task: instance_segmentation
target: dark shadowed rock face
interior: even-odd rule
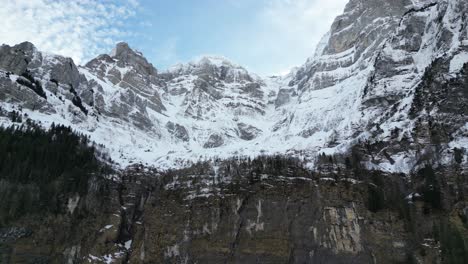
[[[28,42],[24,42],[14,46],[2,45],[0,48],[0,68],[4,70],[9,71],[17,75],[21,75],[28,71],[33,75],[43,75],[48,73],[50,80],[72,86],[76,89],[80,86],[80,75],[76,66],[71,58],[68,58],[59,56],[45,55],[38,51],[32,43]]]
[[[275,101],[275,107],[280,107],[290,102],[291,96],[292,92],[293,93],[292,89],[280,89],[278,93],[277,97]]]
[[[18,75],[22,74],[26,69],[28,65],[32,58],[32,54],[36,48],[30,43],[26,42],[21,44],[11,47],[7,45],[2,45],[0,48],[0,67],[7,70],[12,72]]]
[[[343,14],[336,18],[329,32],[320,44],[315,56],[286,77],[262,78],[222,57],[208,56],[188,63],[175,66],[164,72],[158,72],[139,51],[131,49],[127,43],[118,43],[111,53],[100,55],[82,67],[77,68],[69,58],[38,52],[30,42],[12,46],[2,46],[0,52],[0,97],[2,105],[49,125],[53,122],[71,124],[78,130],[87,132],[93,140],[103,144],[112,144],[111,155],[127,166],[135,161],[169,167],[186,160],[194,161],[199,156],[253,155],[283,153],[300,153],[313,163],[318,153],[341,152],[347,150],[359,140],[390,141],[392,130],[402,128],[400,136],[411,138],[415,119],[424,119],[425,111],[409,114],[413,104],[412,97],[417,94],[425,72],[434,60],[442,60],[446,67],[438,67],[440,78],[447,80],[457,78],[468,59],[468,21],[467,17],[468,5],[465,0],[394,0],[353,0],[348,3]],[[404,152],[390,154],[391,164],[379,163],[374,159],[370,166],[395,172],[407,172],[417,169],[418,162],[412,157],[422,148],[416,147],[411,156]],[[466,94],[456,89],[457,95],[445,98],[437,95],[428,109],[433,117],[446,108],[462,107]],[[459,129],[446,139],[446,152],[440,159],[445,161],[447,152],[466,140],[463,118],[458,118]],[[437,82],[430,88],[431,94],[444,93],[448,90]],[[165,127],[168,122],[174,122],[174,127]],[[210,134],[220,136],[209,141]],[[124,140],[114,141],[114,134]],[[196,148],[200,155],[192,153]]]
[[[166,127],[169,133],[171,133],[174,137],[179,139],[183,141],[189,141],[190,138],[187,130],[185,127],[178,124],[175,124],[171,122],[166,123]]]
[[[221,135],[217,134],[211,134],[208,139],[203,146],[203,147],[208,149],[212,148],[216,148],[222,146],[224,143],[224,139]]]
[[[14,261],[44,261],[48,263],[102,263],[108,258],[120,263],[407,263],[412,260],[421,263],[452,263],[443,260],[455,256],[463,260],[461,253],[439,250],[447,247],[447,236],[453,236],[462,241],[468,239],[463,221],[467,216],[467,198],[450,192],[452,177],[444,178],[447,172],[436,171],[434,175],[440,181],[438,185],[444,194],[439,203],[435,204],[423,190],[427,182],[423,173],[416,175],[391,175],[380,172],[359,171],[355,168],[348,168],[337,174],[323,169],[320,175],[303,169],[298,161],[273,157],[240,161],[236,160],[216,162],[212,165],[200,163],[187,169],[162,173],[140,166],[130,167],[119,176],[119,182],[101,181],[90,183],[87,196],[72,197],[64,202],[64,212],[57,215],[33,215],[18,220],[0,229],[0,259]],[[460,244],[452,244],[453,249],[460,250]],[[413,179],[410,184],[406,177]]]
[[[254,126],[243,123],[238,123],[238,129],[240,136],[241,139],[246,140],[251,140],[257,137],[262,131]]]

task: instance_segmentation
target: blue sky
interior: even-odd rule
[[[0,30],[0,42],[10,44],[28,40],[44,51],[70,56],[80,64],[101,53],[107,53],[118,40],[128,42],[130,46],[142,52],[158,69],[163,70],[177,63],[186,62],[203,55],[222,55],[258,74],[265,75],[284,73],[293,66],[299,66],[309,57],[313,55],[316,43],[328,30],[334,18],[343,11],[347,0],[151,0],[103,0],[99,1],[85,0],[0,0],[3,7],[0,11],[0,17],[5,17],[4,25]],[[17,17],[23,17],[19,22]]]
[[[137,34],[129,39],[122,39],[143,52],[158,66],[165,68],[179,61],[183,62],[204,54],[212,54],[223,55],[232,59],[241,60],[244,46],[239,47],[238,39],[248,42],[252,37],[249,28],[254,22],[256,12],[261,6],[261,1],[242,1],[242,5],[233,1],[205,0],[192,1],[186,0],[177,1],[140,1],[139,17],[131,18],[127,27],[128,31],[138,27]]]

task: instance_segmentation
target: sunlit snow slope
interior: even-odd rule
[[[361,141],[400,142],[404,139],[411,143],[407,149],[395,148],[384,152],[386,158],[375,157],[367,166],[392,171],[409,171],[418,166],[417,152],[425,151],[426,145],[418,145],[422,136],[414,131],[424,118],[447,118],[437,107],[415,110],[415,96],[429,68],[434,68],[437,60],[448,66],[440,70],[441,78],[448,82],[461,78],[468,55],[467,5],[464,0],[415,1],[351,0],[318,46],[316,54],[287,76],[262,78],[222,57],[206,57],[159,72],[138,52],[132,49],[125,43],[120,43],[108,54],[100,55],[83,66],[76,66],[71,59],[38,51],[31,43],[24,43],[11,47],[4,44],[0,49],[0,102],[3,124],[11,124],[10,111],[18,111],[25,117],[38,121],[46,128],[54,122],[68,125],[88,135],[96,142],[105,145],[113,159],[123,166],[137,162],[168,168],[182,166],[188,162],[215,157],[223,158],[240,155],[285,154],[308,159],[312,166],[318,153],[344,153]],[[467,147],[467,119],[464,115],[450,122],[450,128],[455,136],[447,141],[442,155],[448,155],[450,149]],[[396,137],[392,134],[397,127],[399,132]]]

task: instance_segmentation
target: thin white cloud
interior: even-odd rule
[[[263,74],[282,73],[286,72],[285,69],[303,64],[307,58],[313,56],[315,51],[316,46],[322,37],[329,29],[335,17],[343,13],[344,7],[349,0],[264,0],[266,7],[259,11],[256,22],[247,34],[251,35],[246,43],[236,42],[236,45],[242,46],[249,54],[248,56],[261,63],[253,68]]]
[[[129,41],[130,38],[153,42],[153,36],[149,36],[145,33],[146,29],[154,26],[152,21],[140,20],[133,24],[127,24],[129,18],[138,18],[134,15],[144,7],[136,0],[0,0],[0,17],[2,21],[0,28],[0,42],[12,45],[25,41],[31,41],[41,50],[71,57],[80,65],[98,54],[107,52],[117,40]],[[225,55],[235,58],[237,62],[261,74],[283,73],[293,66],[297,66],[305,62],[306,58],[314,54],[315,47],[322,35],[327,32],[334,18],[342,12],[347,0],[257,0],[262,2],[256,16],[250,22],[249,27],[230,33],[221,44],[228,49]],[[156,61],[170,66],[180,60],[178,52],[184,45],[178,41],[180,36],[176,35],[172,37],[165,36],[166,40],[152,50]],[[234,7],[244,6],[247,0],[226,0],[226,4],[230,4]],[[128,30],[122,29],[130,26],[134,27]]]
[[[97,54],[107,51],[110,46],[114,44],[116,39],[122,39],[129,34],[120,29],[126,19],[135,15],[135,10],[138,6],[138,0],[124,1],[62,0],[0,0],[0,15],[2,22],[0,29],[0,42],[11,45],[17,44],[24,41],[30,41],[41,50],[66,56],[72,57],[77,64],[83,63]]]

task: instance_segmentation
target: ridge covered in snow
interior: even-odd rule
[[[4,44],[0,49],[0,105],[3,111],[17,111],[47,127],[53,122],[69,125],[107,147],[112,158],[124,166],[139,162],[166,168],[183,166],[188,162],[218,157],[223,158],[242,155],[282,154],[306,158],[312,166],[318,154],[346,153],[353,146],[363,141],[393,142],[392,132],[396,128],[401,130],[398,140],[410,138],[417,142],[414,132],[420,118],[427,116],[421,110],[417,117],[411,115],[415,107],[415,96],[427,71],[438,58],[448,61],[445,79],[449,81],[459,77],[468,60],[467,4],[463,0],[415,1],[351,0],[342,15],[337,18],[318,46],[315,55],[307,60],[305,64],[285,76],[262,78],[220,56],[204,56],[186,64],[180,64],[160,72],[139,52],[132,49],[125,43],[120,43],[108,54],[100,55],[83,66],[76,67],[71,59],[39,52],[28,42],[11,47]],[[385,158],[374,157],[368,166],[390,171],[408,172],[419,166],[413,149],[398,150],[392,152],[385,150]],[[453,127],[458,137],[447,143],[447,148],[462,147],[466,139],[466,119],[460,119]],[[0,123],[10,124],[8,117],[0,117]],[[436,108],[431,116],[438,116]]]

